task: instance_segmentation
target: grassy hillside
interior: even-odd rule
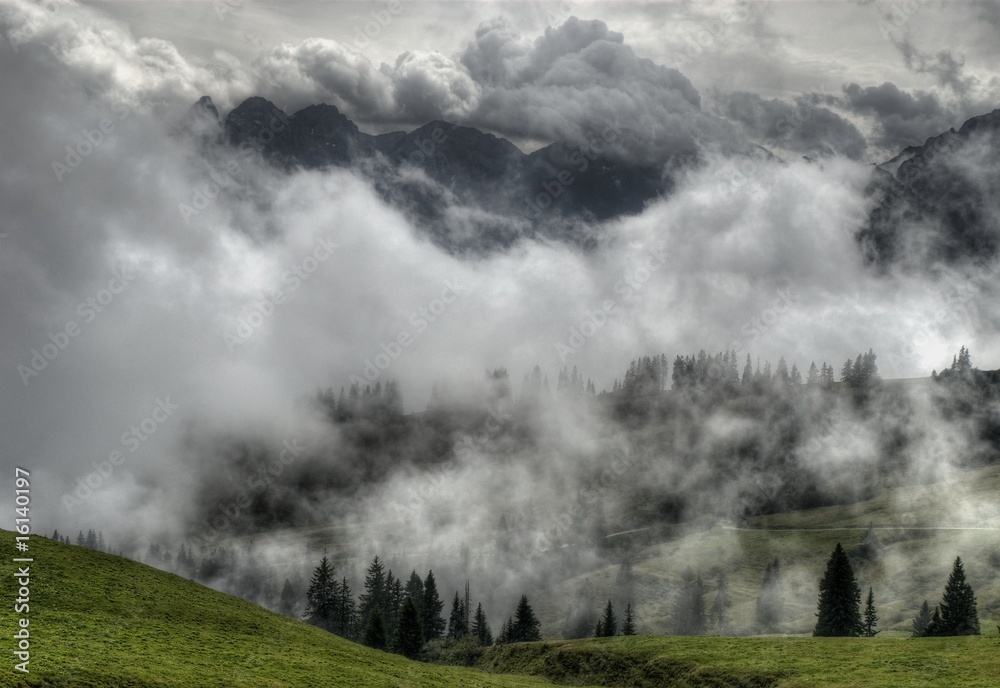
[[[996,634],[1000,616],[1000,464],[962,474],[951,482],[889,489],[870,501],[755,518],[743,524],[717,524],[680,538],[637,549],[632,556],[639,631],[647,633],[668,633],[670,609],[680,575],[689,565],[705,577],[708,591],[714,590],[716,571],[725,571],[734,605],[732,613],[736,632],[753,633],[755,605],[766,565],[776,557],[782,565],[786,608],[785,620],[776,630],[789,633],[809,634],[814,623],[818,579],[835,544],[840,541],[851,552],[870,523],[875,526],[881,554],[875,561],[854,560],[861,586],[874,588],[883,636],[909,636],[910,621],[925,598],[933,605],[939,601],[955,555],[962,556],[969,579],[977,595],[983,633]],[[536,603],[545,638],[561,636],[568,607],[577,599],[580,588],[591,590],[596,606],[617,595],[618,565],[605,567],[564,582],[553,593]]]
[[[121,558],[32,536],[31,543],[32,569],[30,626],[32,651],[29,676],[14,671],[10,652],[16,622],[12,604],[16,591],[9,561],[14,556],[12,532],[0,531],[0,558],[4,563],[1,587],[0,625],[4,630],[4,659],[0,666],[0,684],[6,688],[41,686],[48,688],[141,688],[148,687],[223,688],[272,688],[312,686],[352,688],[426,688],[442,686],[485,688],[539,685],[547,682],[532,678],[491,675],[479,671],[421,664],[363,647],[173,575]]]
[[[488,670],[545,676],[565,685],[593,684],[634,688],[693,688],[699,686],[738,688],[855,688],[859,686],[902,688],[970,688],[996,686],[997,653],[1000,647],[997,637],[934,638],[926,639],[860,639],[675,637],[634,637],[530,644],[492,648],[483,659]]]

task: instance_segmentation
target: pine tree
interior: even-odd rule
[[[941,618],[939,606],[936,606],[929,622],[926,627],[923,636],[932,637],[942,635],[941,630]]]
[[[625,610],[622,623],[621,634],[624,636],[631,636],[636,634],[635,622],[631,603],[628,603]]]
[[[399,653],[411,659],[416,657],[423,645],[423,631],[420,624],[419,612],[411,596],[406,596],[402,605],[394,642],[394,646]]]
[[[914,618],[912,624],[912,637],[921,637],[925,635],[928,626],[931,620],[932,615],[927,600],[924,600],[922,605],[918,613]]]
[[[337,603],[335,607],[335,619],[333,632],[342,637],[353,639],[357,637],[357,633],[359,620],[351,590],[347,579],[345,576],[338,588]]]
[[[806,384],[812,386],[818,384],[820,380],[819,372],[813,360],[808,370],[806,380]]]
[[[103,536],[103,532],[99,531],[97,536],[96,547],[98,550],[103,552],[106,551],[106,544]]]
[[[294,617],[295,604],[296,594],[289,579],[286,578],[279,597],[279,605],[278,609],[279,613],[290,617]]]
[[[963,564],[960,557],[956,557],[940,606],[940,624],[937,634],[951,636],[980,634],[980,625],[978,617],[976,598],[971,586],[967,583]]]
[[[878,618],[874,602],[873,590],[870,587],[865,604],[865,610],[863,616],[863,630],[862,635],[865,637],[873,637],[880,631],[876,630]]]
[[[692,569],[688,567],[682,575],[682,580],[675,599],[672,615],[673,633],[680,635],[700,635],[706,631],[706,619],[704,597],[704,586],[701,577],[696,575]]]
[[[709,618],[719,634],[722,635],[729,633],[731,620],[729,610],[732,606],[732,601],[729,595],[727,582],[724,573],[719,572],[718,581],[715,597],[709,611]]]
[[[603,637],[612,637],[616,635],[618,630],[618,623],[611,600],[609,599],[604,609],[600,623]]]
[[[761,586],[761,590],[756,603],[755,618],[758,628],[763,632],[772,632],[781,621],[784,614],[783,599],[780,588],[780,577],[781,573],[779,560],[775,558],[772,563],[767,564]]]
[[[824,575],[819,584],[818,620],[814,632],[814,636],[859,636],[862,631],[862,622],[859,609],[861,594],[850,562],[840,543],[837,543],[829,561]]]
[[[412,599],[415,606],[419,613],[422,607],[423,589],[423,582],[414,569],[411,573],[404,590],[406,595]]]
[[[444,605],[439,596],[433,571],[429,571],[423,586],[421,609],[421,623],[424,633],[424,642],[440,638],[445,629],[445,622],[441,615]]]
[[[515,612],[514,621],[512,629],[512,640],[509,642],[529,642],[541,640],[540,631],[540,623],[535,616],[526,595],[522,595]]]
[[[480,602],[477,606],[471,630],[472,634],[477,637],[481,646],[488,646],[492,645],[494,641],[492,633],[484,612]]]
[[[305,620],[309,623],[329,631],[333,630],[334,612],[338,596],[337,583],[334,577],[334,569],[328,558],[324,556],[312,575],[307,593],[307,604],[305,614]]]
[[[597,638],[605,636],[603,622],[603,618],[598,618],[597,623],[596,621],[593,637]]]
[[[447,637],[456,640],[464,636],[468,631],[465,620],[466,618],[464,603],[456,590],[448,622]]]
[[[383,614],[380,607],[377,605],[370,609],[363,637],[363,644],[374,649],[385,649],[386,645],[386,632]]]
[[[496,641],[497,645],[508,644],[515,641],[512,640],[513,634],[513,617],[508,617],[507,621],[505,621],[501,628],[501,631]]]
[[[367,570],[364,585],[364,592],[359,596],[358,609],[361,621],[367,633],[368,622],[373,610],[377,607],[383,615],[383,631],[384,629],[384,611],[387,605],[385,566],[376,554]]]

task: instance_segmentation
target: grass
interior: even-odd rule
[[[4,565],[1,586],[0,625],[4,636],[0,683],[5,688],[40,686],[48,688],[275,688],[313,686],[328,688],[425,688],[449,686],[480,688],[544,685],[543,679],[488,674],[475,670],[423,664],[361,646],[187,580],[123,558],[55,542],[38,536],[31,538],[32,573],[30,611],[31,652],[30,675],[13,670],[12,636],[17,623],[12,604],[16,591],[10,565]],[[0,531],[0,560],[9,562],[14,555],[12,532]]]
[[[997,654],[1000,648],[998,637],[981,637],[909,639],[661,637],[639,636],[588,640],[539,643],[491,648],[483,659],[487,670],[544,676],[564,685],[628,686],[638,688],[691,688],[702,686],[737,688],[856,688],[860,686],[902,688],[983,688],[997,686]]]

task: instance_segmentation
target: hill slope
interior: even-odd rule
[[[274,688],[311,686],[360,688],[464,686],[478,688],[498,688],[545,684],[538,679],[489,675],[475,670],[427,665],[369,649],[171,574],[119,557],[54,542],[38,536],[31,538],[32,572],[30,614],[31,648],[30,675],[14,671],[10,653],[16,623],[11,602],[16,595],[10,560],[14,556],[12,532],[0,530],[0,554],[5,562],[0,591],[5,601],[0,610],[0,625],[4,630],[4,661],[0,666],[0,684],[6,688],[43,685],[49,688],[161,687],[210,688]]]

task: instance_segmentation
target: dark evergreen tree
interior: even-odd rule
[[[954,636],[963,635],[980,635],[980,628],[976,598],[972,588],[967,582],[961,557],[956,557],[940,606],[940,623],[936,635]]]
[[[364,583],[364,590],[358,600],[358,613],[366,633],[372,611],[377,607],[383,616],[383,641],[385,636],[384,630],[384,611],[387,607],[386,578],[384,564],[376,554],[367,570]]]
[[[404,589],[405,595],[410,596],[413,602],[419,613],[422,607],[423,589],[423,582],[415,570],[412,571]]]
[[[600,623],[603,637],[612,637],[616,635],[618,630],[618,622],[614,610],[612,601],[609,599],[604,609]]]
[[[328,558],[324,556],[312,575],[307,593],[307,603],[305,613],[305,620],[309,623],[329,631],[334,630],[334,613],[338,597],[337,582],[334,577],[334,569]]]
[[[926,627],[923,635],[929,637],[941,635],[941,618],[939,606],[936,606],[929,622]]]
[[[827,565],[826,571],[819,585],[818,619],[813,636],[859,636],[863,630],[861,616],[859,609],[861,594],[850,561],[839,542],[835,548]]]
[[[338,588],[337,604],[335,608],[335,620],[333,632],[345,638],[357,639],[358,629],[358,615],[348,580],[345,576]]]
[[[603,619],[599,617],[595,625],[593,637],[597,638],[600,637],[604,637]]]
[[[423,632],[420,622],[419,613],[413,599],[407,595],[402,605],[396,632],[394,644],[396,651],[405,656],[412,659],[418,655],[423,645]]]
[[[490,627],[480,602],[477,606],[472,625],[471,632],[478,639],[481,646],[488,646],[492,645],[494,641]]]
[[[863,617],[863,626],[862,635],[865,637],[874,637],[880,631],[876,630],[878,618],[874,602],[873,590],[870,588],[866,599]]]
[[[624,614],[622,624],[621,634],[624,636],[631,636],[636,634],[635,622],[633,613],[632,604],[628,602]]]
[[[384,620],[384,616],[380,607],[377,605],[369,610],[368,617],[363,637],[363,644],[374,649],[386,649],[386,632]]]
[[[508,644],[515,641],[512,640],[513,634],[513,627],[514,623],[512,617],[508,617],[507,621],[502,625],[500,633],[497,638],[496,643],[497,645]]]
[[[425,642],[436,639],[441,637],[445,629],[445,621],[441,615],[444,605],[439,595],[433,571],[429,571],[423,585],[421,608],[421,623],[424,633]]]
[[[514,620],[511,632],[512,637],[510,642],[526,642],[537,641],[541,639],[540,632],[540,623],[535,616],[526,595],[522,595],[515,612]]]
[[[468,630],[466,623],[466,615],[464,607],[464,603],[456,590],[448,622],[447,637],[451,639],[458,639],[467,634]]]
[[[927,601],[925,599],[918,613],[914,618],[912,624],[912,637],[921,637],[925,635],[928,626],[932,618],[932,614]]]

